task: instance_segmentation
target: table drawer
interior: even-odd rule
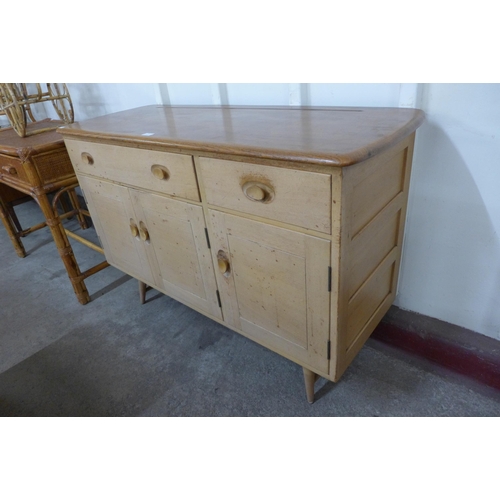
[[[200,202],[199,193],[193,163],[191,156],[143,149],[65,139],[67,149],[76,172],[91,175],[127,185]]]
[[[199,162],[202,180],[205,190],[207,201],[210,205],[226,208],[283,222],[329,234],[331,233],[331,176],[327,174],[208,158],[200,158]]]
[[[31,185],[25,171],[23,166],[23,162],[19,159],[4,155],[0,155],[0,173],[3,178],[14,183],[22,183]]]

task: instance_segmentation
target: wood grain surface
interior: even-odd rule
[[[133,144],[139,147],[186,149],[202,154],[232,155],[262,159],[315,164],[336,167],[344,167],[367,159],[386,150],[415,131],[423,121],[425,115],[421,110],[397,108],[275,107],[216,106],[158,106],[154,105],[120,112],[64,126],[58,130],[66,137],[77,136],[81,139],[97,140],[112,139],[121,144]]]

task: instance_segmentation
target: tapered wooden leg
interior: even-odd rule
[[[304,379],[305,383],[306,393],[308,403],[312,404],[314,401],[314,384],[318,377],[319,376],[307,368],[303,367]]]
[[[138,280],[139,288],[140,303],[143,304],[145,303],[146,291],[146,284]]]

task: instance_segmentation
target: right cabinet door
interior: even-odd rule
[[[229,325],[240,330],[256,341],[301,364],[328,373],[328,349],[330,314],[329,272],[330,260],[330,241],[217,211],[209,210],[213,238],[212,251],[218,268],[217,279],[221,296],[224,319]]]

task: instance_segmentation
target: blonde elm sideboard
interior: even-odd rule
[[[60,128],[109,264],[302,366],[308,402],[314,402],[314,382],[319,376],[337,382],[395,299],[400,262],[415,133],[425,117],[421,110],[389,108],[147,106],[76,123]]]

